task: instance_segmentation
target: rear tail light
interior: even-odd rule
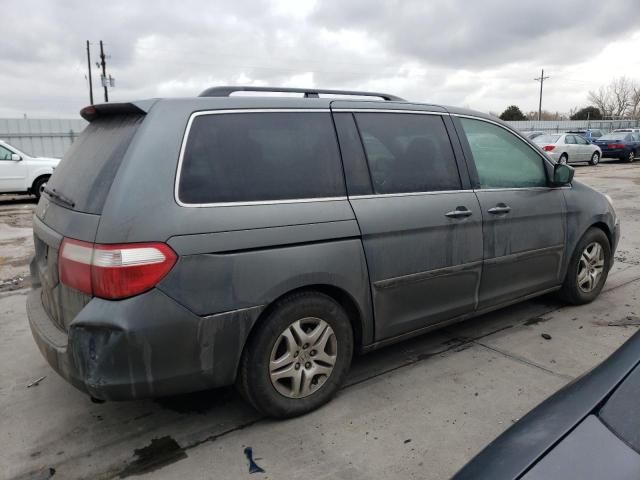
[[[612,143],[614,144],[608,144],[608,148],[611,149],[622,149],[624,148],[624,144],[616,143]]]
[[[543,148],[544,151],[551,151],[555,149],[555,145],[545,145]]]
[[[165,243],[142,243],[106,245],[89,243],[71,239],[63,239],[59,255],[59,275],[61,283],[87,294],[108,299],[121,299],[142,293],[152,288],[171,270],[177,259],[175,252]]]

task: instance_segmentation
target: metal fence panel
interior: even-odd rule
[[[568,130],[589,128],[594,129],[599,129],[605,132],[609,132],[615,129],[633,127],[640,128],[640,120],[607,120],[575,121],[568,120],[536,121],[511,121],[506,123],[521,131],[531,131],[535,130],[553,133],[563,132]]]
[[[87,123],[84,119],[0,119],[0,138],[10,144],[30,155],[37,156],[62,157],[71,144],[84,129]]]

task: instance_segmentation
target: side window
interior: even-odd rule
[[[505,129],[485,121],[461,118],[461,123],[470,147],[478,174],[481,188],[516,188],[539,187],[547,186],[547,179],[542,157],[523,141]]]
[[[453,190],[461,189],[461,183],[452,147],[442,117],[435,115],[392,113],[357,113],[356,119],[365,149],[375,193],[383,194]]]
[[[574,136],[572,135],[566,135],[564,141],[565,144],[576,144],[576,141]]]
[[[329,113],[293,112],[268,112],[200,115],[194,118],[188,137],[181,168],[178,196],[183,203],[207,203],[301,199],[342,196],[346,195],[342,169],[334,126]]]
[[[580,136],[576,136],[574,137],[578,145],[579,144],[584,145],[588,145],[589,143],[587,140]]]
[[[11,160],[11,158],[12,152],[5,148],[1,146],[0,147],[0,160]]]

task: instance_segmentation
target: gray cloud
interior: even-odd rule
[[[229,0],[136,1],[116,0],[100,3],[72,0],[53,2],[46,0],[4,0],[3,5],[3,38],[11,40],[0,42],[0,116],[73,116],[88,102],[84,40],[93,41],[93,62],[97,62],[97,41],[103,38],[108,55],[108,71],[116,78],[117,86],[110,94],[114,101],[157,96],[195,95],[213,84],[246,83],[388,90],[411,99],[498,109],[510,103],[532,104],[537,90],[532,79],[541,64],[554,70],[554,80],[571,75],[571,66],[588,61],[614,40],[631,38],[631,33],[640,31],[633,22],[617,22],[621,18],[640,18],[640,2],[630,0],[602,2],[567,0],[560,7],[549,0],[532,2],[451,0],[441,1],[299,0],[251,0],[240,2]],[[601,78],[574,78],[557,97],[557,109],[568,109],[569,102],[582,102],[588,89],[596,87]],[[97,69],[93,65],[95,97],[101,99]]]

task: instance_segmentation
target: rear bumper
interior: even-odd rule
[[[624,159],[628,155],[631,150],[619,149],[612,150],[606,149],[601,149],[602,151],[602,157],[605,158],[611,158]]]
[[[163,293],[156,289],[135,297],[119,301],[111,301],[95,298],[88,303],[70,324],[68,333],[61,330],[51,321],[42,304],[40,288],[29,293],[27,301],[27,314],[34,339],[46,360],[60,375],[76,387],[94,397],[103,400],[120,400],[171,395],[213,388],[232,384],[235,380],[237,368],[245,341],[263,307],[258,307],[239,310],[203,317],[196,316]]]

